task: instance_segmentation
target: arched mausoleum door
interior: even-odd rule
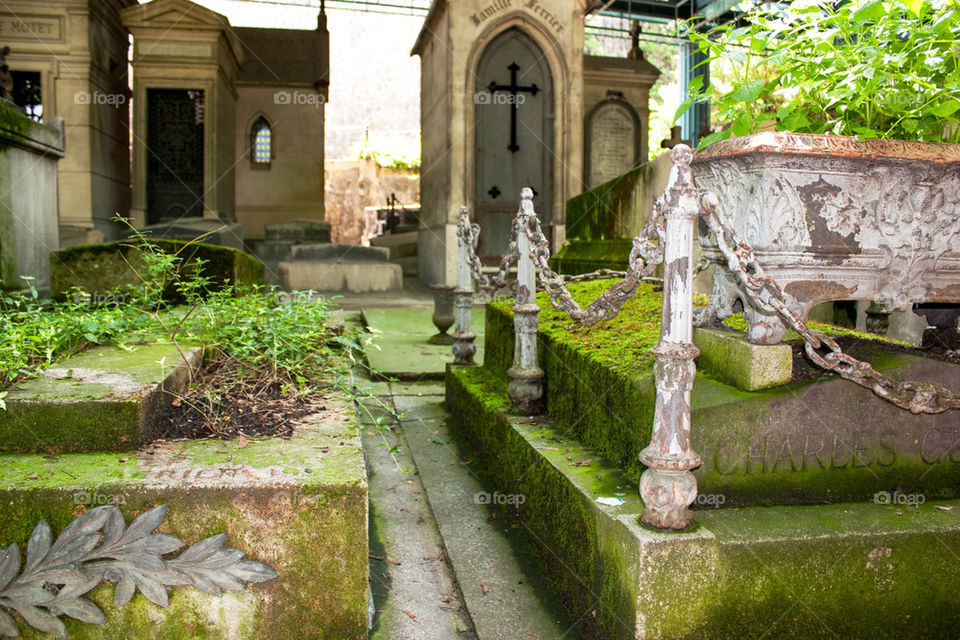
[[[553,186],[553,83],[549,66],[541,49],[527,36],[517,29],[510,29],[492,40],[481,55],[477,68],[474,101],[475,127],[474,185],[476,218],[481,227],[478,252],[485,262],[495,263],[508,250],[512,220],[518,211],[521,188],[530,186],[534,191],[535,208],[542,223],[549,226]]]

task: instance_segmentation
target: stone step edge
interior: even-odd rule
[[[891,497],[891,504],[854,503],[702,509],[695,510],[693,530],[685,532],[662,532],[649,529],[637,522],[643,507],[635,486],[627,487],[617,469],[601,467],[590,450],[566,434],[559,434],[527,418],[508,415],[505,406],[465,400],[466,387],[462,381],[463,371],[483,368],[448,366],[446,403],[455,429],[476,447],[478,438],[464,426],[464,416],[497,425],[495,443],[500,453],[491,465],[478,450],[486,477],[500,480],[494,489],[504,496],[525,496],[514,515],[521,520],[533,546],[549,546],[549,553],[540,559],[546,573],[559,567],[559,572],[586,566],[585,576],[548,575],[548,581],[556,585],[555,594],[577,621],[586,637],[601,635],[628,638],[663,637],[717,638],[691,626],[692,635],[677,635],[677,630],[664,634],[644,635],[644,625],[656,627],[652,614],[665,603],[661,593],[680,593],[665,575],[671,573],[650,563],[659,554],[682,564],[692,555],[707,564],[695,568],[706,579],[715,574],[718,553],[732,554],[753,544],[784,547],[775,554],[786,563],[798,561],[789,554],[811,543],[827,547],[832,541],[854,539],[872,548],[866,562],[883,561],[892,552],[883,541],[950,535],[956,542],[956,551],[941,545],[954,559],[960,551],[960,500],[932,501],[918,507],[909,504],[911,496]],[[759,517],[771,524],[769,533],[758,536],[737,535],[736,527]],[[616,602],[621,608],[591,615],[582,608],[592,602]],[[537,469],[536,477],[552,477],[553,481],[541,484],[551,490],[533,494],[530,469]],[[483,382],[506,396],[506,383],[488,371]],[[556,525],[571,514],[580,515],[580,530]],[[623,501],[618,507],[597,502],[599,498],[608,498],[615,487]],[[661,581],[661,590],[643,591],[643,585],[653,577]],[[532,512],[522,505],[549,505],[549,511]],[[682,585],[690,578],[677,569],[677,578]],[[561,437],[560,447],[550,443],[550,437]],[[516,474],[510,471],[516,460],[522,461]],[[863,518],[861,525],[850,516],[851,512]],[[575,540],[564,550],[564,541]],[[589,460],[592,467],[579,466]]]
[[[173,587],[169,609],[161,609],[138,595],[123,609],[112,608],[114,586],[100,585],[92,595],[107,617],[106,628],[65,619],[72,638],[145,638],[149,637],[274,638],[281,640],[309,637],[366,638],[368,609],[368,498],[365,469],[356,415],[346,401],[334,398],[347,420],[326,422],[309,415],[290,440],[275,438],[248,442],[209,440],[166,442],[149,452],[89,453],[60,456],[0,454],[0,496],[5,508],[0,524],[0,544],[24,543],[41,517],[49,522],[56,537],[80,512],[112,503],[122,510],[128,525],[134,517],[159,504],[168,504],[167,517],[159,532],[175,534],[190,545],[211,534],[226,532],[229,547],[239,548],[250,559],[265,562],[277,571],[279,578],[218,597],[186,587]],[[318,591],[317,584],[337,585]]]
[[[156,382],[145,383],[124,392],[118,391],[95,397],[80,397],[30,389],[45,381],[72,380],[73,367],[78,358],[85,359],[96,354],[110,352],[114,358],[141,361],[143,356],[141,351],[123,349],[114,345],[100,345],[66,358],[40,373],[38,377],[25,380],[10,388],[6,401],[7,408],[0,417],[18,422],[30,435],[40,438],[21,414],[69,411],[73,405],[80,411],[88,412],[93,408],[122,411],[132,403],[136,404],[136,426],[130,425],[128,436],[108,446],[93,434],[90,439],[82,438],[70,441],[56,435],[49,441],[40,440],[31,446],[21,446],[16,439],[2,443],[2,450],[27,453],[40,451],[40,447],[46,446],[45,452],[74,453],[127,450],[151,441],[158,436],[158,420],[165,396],[183,393],[190,383],[190,372],[198,369],[206,351],[202,345],[155,344],[145,345],[150,348],[168,347],[169,362],[164,358],[164,363],[171,368],[164,378]],[[89,384],[99,386],[110,384],[99,380],[97,370],[91,369]],[[34,393],[35,397],[18,397],[19,392]],[[86,448],[84,441],[101,448]]]

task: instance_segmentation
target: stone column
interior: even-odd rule
[[[460,207],[457,233],[458,244],[457,285],[454,291],[455,301],[455,329],[453,335],[454,342],[452,348],[454,359],[454,364],[461,365],[473,364],[476,350],[475,337],[472,327],[472,314],[473,288],[470,270],[467,260],[468,252],[476,248],[467,243],[472,243],[475,236],[470,234],[471,225],[466,207]]]
[[[654,370],[657,393],[651,442],[639,455],[639,459],[647,468],[641,476],[640,491],[645,507],[641,520],[647,525],[662,529],[685,529],[692,523],[692,513],[689,507],[697,496],[697,484],[691,470],[701,464],[700,457],[690,447],[690,396],[696,370],[694,359],[700,353],[692,342],[692,309],[693,247],[695,227],[701,207],[689,165],[693,154],[687,145],[677,145],[672,152],[673,166],[665,194],[666,241],[664,260],[664,286],[660,341],[653,349],[656,359]]]
[[[536,303],[536,275],[531,253],[530,241],[527,234],[531,219],[535,214],[532,201],[533,191],[526,187],[521,190],[521,204],[513,226],[516,239],[518,254],[516,302],[514,306],[515,348],[513,365],[507,372],[510,379],[508,390],[512,408],[515,413],[523,415],[536,415],[542,411],[542,370],[538,367],[537,346],[537,336],[539,308]]]

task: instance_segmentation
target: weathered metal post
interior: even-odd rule
[[[542,380],[543,372],[538,366],[537,347],[537,337],[539,308],[536,303],[536,275],[531,253],[530,241],[527,234],[531,219],[535,214],[532,201],[533,193],[529,187],[521,190],[521,204],[513,226],[518,254],[516,302],[514,306],[515,347],[513,365],[507,372],[510,379],[508,390],[513,412],[523,415],[535,415],[541,411]]]
[[[454,342],[452,348],[455,364],[462,365],[473,364],[476,350],[475,337],[472,327],[472,308],[473,296],[472,279],[467,257],[468,252],[475,249],[472,245],[475,240],[475,234],[471,233],[471,225],[466,207],[460,207],[457,233],[458,239],[458,253],[457,286],[454,291],[455,301],[455,323],[453,336]]]
[[[656,359],[654,370],[657,393],[651,442],[639,455],[640,461],[647,466],[640,480],[640,491],[645,507],[640,520],[647,525],[662,529],[684,529],[692,523],[692,513],[689,507],[697,497],[697,482],[691,471],[702,463],[699,455],[692,450],[690,439],[690,396],[696,370],[694,359],[700,353],[692,342],[692,309],[693,247],[695,227],[700,211],[698,192],[693,183],[690,165],[692,153],[687,145],[678,145],[672,151],[673,166],[665,195],[666,242],[664,261],[664,286],[660,341],[653,349]]]

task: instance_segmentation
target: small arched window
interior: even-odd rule
[[[261,116],[253,124],[251,130],[251,159],[254,166],[263,167],[269,167],[273,154],[273,139],[272,130],[269,123],[265,118]]]

